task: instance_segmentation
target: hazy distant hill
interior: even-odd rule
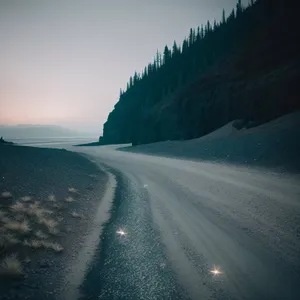
[[[64,128],[59,126],[53,125],[27,125],[5,126],[0,126],[0,136],[6,139],[16,139],[23,138],[21,139],[34,138],[46,138],[69,137],[74,137],[83,136],[84,134]]]

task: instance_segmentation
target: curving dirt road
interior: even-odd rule
[[[110,220],[105,224],[101,238],[101,244],[80,288],[83,299],[281,299],[300,299],[300,234],[300,179],[298,175],[279,174],[257,169],[250,169],[233,166],[173,159],[115,151],[112,147],[86,147],[77,150],[90,156],[97,163],[105,166],[116,176],[117,184]]]

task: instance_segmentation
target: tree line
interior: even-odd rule
[[[245,8],[239,0],[235,8],[228,14],[223,10],[220,20],[208,21],[199,27],[190,29],[188,37],[180,44],[175,41],[170,49],[166,44],[162,53],[157,51],[152,62],[147,65],[141,73],[136,72],[130,77],[125,90],[120,89],[120,98],[113,111],[109,114],[108,119],[104,126],[104,135],[101,139],[103,143],[122,143],[131,142],[136,143],[153,142],[166,139],[185,139],[200,136],[212,130],[235,117],[235,113],[229,114],[225,118],[221,117],[210,124],[203,124],[209,122],[208,117],[203,117],[202,124],[186,124],[191,122],[188,114],[194,115],[195,120],[199,116],[208,115],[199,105],[192,103],[189,108],[185,107],[183,113],[180,106],[174,107],[174,99],[181,94],[202,76],[215,67],[215,73],[221,72],[217,62],[224,61],[238,52],[241,44],[247,43],[247,38],[254,32],[259,30],[259,26],[266,26],[268,15],[272,15],[275,6],[284,5],[278,0],[251,0]],[[171,108],[167,116],[161,116],[163,108],[169,105]],[[218,118],[219,109],[209,112]],[[223,109],[235,111],[237,109],[223,106]],[[173,134],[164,134],[163,131],[177,131]],[[192,110],[198,105],[197,113]],[[185,125],[184,133],[179,133]],[[201,128],[194,131],[193,126]],[[186,120],[182,121],[183,115]],[[165,122],[166,117],[170,120]]]

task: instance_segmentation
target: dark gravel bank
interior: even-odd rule
[[[86,158],[78,154],[61,149],[49,149],[7,145],[1,144],[0,149],[0,299],[55,299],[62,280],[65,263],[78,252],[98,205],[104,193],[107,180],[107,174]],[[4,259],[16,258],[20,266]]]

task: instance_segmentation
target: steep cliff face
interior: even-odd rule
[[[206,49],[205,63],[201,65],[197,63],[197,45],[191,46],[190,52],[181,53],[182,58],[178,58],[178,68],[173,64],[163,66],[160,71],[152,75],[153,79],[143,79],[134,87],[122,95],[104,126],[104,134],[101,138],[101,143],[127,143],[140,144],[168,140],[190,139],[202,136],[214,130],[235,119],[242,119],[260,124],[300,108],[298,81],[300,77],[299,41],[300,32],[297,20],[299,4],[295,1],[279,1],[261,0],[242,12],[239,16],[216,29],[199,43],[199,49]],[[156,91],[157,85],[163,83],[155,81],[155,76],[165,83],[164,92],[158,95],[151,91]],[[168,78],[178,72],[177,84],[170,85]],[[183,71],[182,62],[186,61],[189,69]]]

